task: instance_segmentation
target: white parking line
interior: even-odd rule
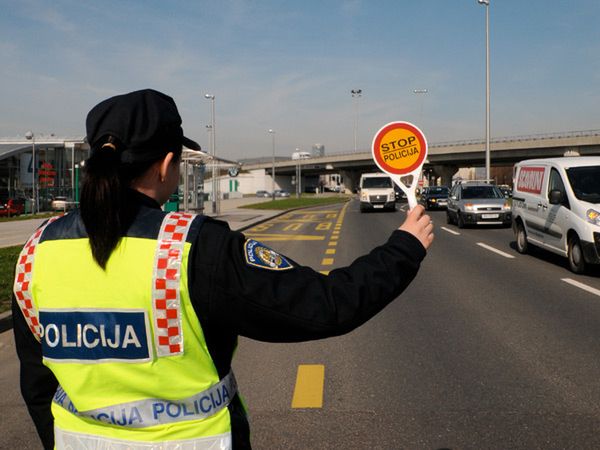
[[[444,226],[440,227],[441,229],[446,231],[454,235],[460,235],[462,234],[446,227],[442,227]]]
[[[507,258],[511,259],[515,258],[514,256],[497,249],[486,244],[480,242],[476,244],[484,248],[500,255]]]
[[[574,286],[593,294],[597,296],[600,296],[600,290],[594,288],[585,284],[569,278],[563,278],[562,281],[563,281]]]

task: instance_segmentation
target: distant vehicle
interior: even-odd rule
[[[272,196],[271,193],[265,190],[259,190],[257,191],[256,192],[256,197],[267,198]]]
[[[564,157],[522,161],[516,165],[514,170],[513,213],[513,230],[515,234],[517,252],[526,253],[531,244],[568,258],[569,269],[577,274],[585,272],[588,264],[600,264],[600,157],[588,156]]]
[[[57,196],[52,200],[51,205],[51,209],[55,211],[66,211],[75,208],[75,202],[74,202],[66,197],[62,196]]]
[[[294,160],[306,159],[310,159],[311,157],[311,153],[309,152],[293,152],[292,155],[291,159]]]
[[[498,185],[498,187],[503,194],[505,198],[511,198],[512,196],[512,190],[510,186],[508,185]]]
[[[360,190],[360,211],[365,212],[368,210],[373,210],[378,209],[396,211],[396,194],[394,188],[394,184],[388,174],[380,173],[368,173],[361,175],[359,184]]]
[[[25,199],[18,197],[12,197],[8,198],[0,199],[0,216],[14,216],[19,215],[24,213],[25,207]]]
[[[407,201],[407,196],[405,192],[397,185],[394,183],[395,198],[396,202],[402,202]]]
[[[275,197],[279,197],[283,198],[286,197],[290,197],[290,195],[289,191],[285,190],[275,190]]]
[[[419,201],[425,208],[426,210],[433,209],[443,209],[447,207],[448,196],[449,194],[449,189],[444,186],[431,186],[429,187],[425,187],[421,193]]]
[[[497,186],[489,184],[485,182],[463,182],[454,185],[449,194],[446,213],[447,219],[447,223],[456,223],[460,229],[469,224],[478,225],[502,225],[506,227],[511,226],[511,206]]]

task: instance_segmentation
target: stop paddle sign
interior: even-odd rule
[[[415,192],[422,167],[427,155],[427,141],[422,131],[412,123],[399,121],[389,123],[384,126],[375,134],[372,144],[372,152],[374,161],[381,170],[389,175],[396,184],[406,193],[410,209],[417,205]],[[401,177],[413,176],[409,188],[402,182]]]

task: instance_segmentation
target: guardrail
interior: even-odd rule
[[[511,136],[494,138],[490,139],[490,143],[498,143],[513,142],[537,140],[554,139],[579,137],[600,136],[600,130],[588,130],[548,133]],[[427,144],[429,148],[468,145],[485,144],[485,139],[469,139],[467,140],[445,141]],[[328,152],[326,156],[338,156],[362,153],[370,153],[370,149],[357,149],[356,151]]]

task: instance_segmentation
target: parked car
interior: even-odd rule
[[[419,201],[425,208],[426,210],[433,209],[439,209],[446,208],[448,199],[449,191],[448,187],[442,186],[431,186],[423,189]]]
[[[532,244],[567,258],[570,269],[576,273],[584,273],[588,264],[600,264],[600,158],[595,156],[565,157],[522,161],[515,166],[514,173],[513,212],[513,230],[515,234],[517,251],[524,254]]]
[[[55,211],[66,211],[75,208],[75,202],[68,198],[63,196],[57,196],[52,200],[51,204],[51,208]]]
[[[290,197],[290,195],[289,191],[285,190],[275,190],[275,197],[280,197],[282,198],[286,197]]]
[[[256,191],[256,197],[267,198],[271,197],[272,196],[271,193],[265,190],[260,190]]]
[[[17,197],[8,197],[0,200],[0,216],[14,216],[19,215],[24,213],[25,207],[25,199]]]
[[[469,224],[478,225],[502,225],[506,227],[510,227],[512,218],[511,211],[511,206],[497,186],[482,182],[465,182],[454,185],[449,193],[446,215],[448,224],[456,223],[460,229]]]

